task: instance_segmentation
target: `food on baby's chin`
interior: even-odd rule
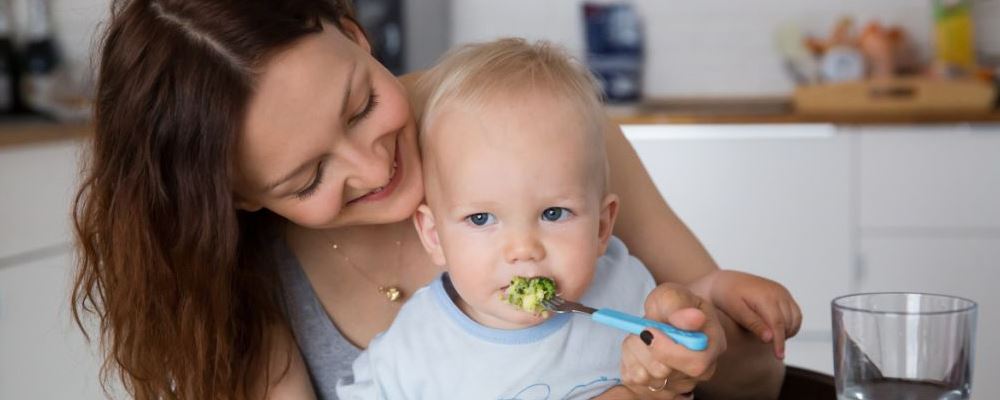
[[[548,314],[542,302],[550,299],[554,297],[556,293],[556,287],[555,283],[552,279],[545,277],[534,277],[528,278],[515,276],[511,281],[502,300],[520,310],[544,316]]]

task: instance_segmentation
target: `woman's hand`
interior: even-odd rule
[[[778,359],[783,359],[785,354],[785,340],[794,336],[799,331],[802,320],[802,314],[798,305],[786,288],[776,282],[750,274],[727,270],[721,270],[706,278],[711,282],[708,291],[713,304],[732,318],[744,328],[752,332],[764,343],[773,343],[774,353]]]
[[[645,318],[666,322],[680,329],[704,332],[708,337],[708,348],[702,351],[692,351],[678,344],[657,329],[649,329],[639,336],[629,335],[623,343],[621,370],[623,383],[640,399],[682,399],[692,392],[697,383],[708,380],[714,374],[717,359],[726,349],[726,338],[712,305],[681,285],[666,283],[655,288],[647,297],[645,304]]]

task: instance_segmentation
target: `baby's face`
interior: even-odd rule
[[[555,279],[559,295],[570,300],[578,300],[590,285],[596,261],[605,249],[617,205],[615,196],[603,194],[604,157],[594,154],[593,138],[582,132],[591,128],[573,107],[559,106],[551,99],[538,96],[528,96],[491,107],[485,112],[452,107],[441,112],[430,127],[430,135],[425,143],[428,206],[421,209],[416,218],[422,238],[435,261],[445,266],[461,299],[459,306],[473,319],[487,326],[510,329],[541,323],[542,317],[517,310],[500,300],[513,276],[545,276]]]

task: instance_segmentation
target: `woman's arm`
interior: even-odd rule
[[[711,299],[708,292],[714,272],[720,270],[707,251],[694,235],[671,209],[657,189],[637,155],[617,124],[609,121],[605,130],[612,189],[620,198],[621,203],[614,233],[625,242],[631,253],[644,262],[658,284],[673,282],[687,285],[696,294],[705,299]],[[776,398],[783,380],[784,364],[773,356],[770,345],[759,340],[751,333],[741,327],[725,312],[717,310],[717,318],[725,333],[728,349],[717,358],[717,367],[710,380],[698,386],[698,398],[721,399],[745,399]],[[659,287],[653,292],[665,292],[669,289]]]
[[[719,269],[700,242],[672,210],[658,191],[636,153],[617,124],[609,121],[605,130],[606,143],[610,167],[611,190],[618,195],[621,203],[614,233],[625,242],[631,254],[642,260],[658,284],[669,282],[688,284]]]
[[[285,330],[275,330],[272,334],[272,341],[267,376],[267,380],[261,378],[260,382],[266,382],[266,400],[315,400],[316,396],[306,366],[293,337]],[[263,392],[255,398],[265,398]],[[263,386],[259,390],[264,391]]]

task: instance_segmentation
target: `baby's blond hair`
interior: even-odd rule
[[[459,47],[447,53],[437,65],[422,76],[417,83],[418,98],[423,98],[425,103],[414,106],[422,110],[420,121],[420,140],[422,147],[427,148],[425,142],[431,133],[429,129],[437,115],[448,106],[455,105],[475,109],[485,109],[493,101],[499,99],[511,100],[527,93],[542,93],[575,106],[588,129],[585,133],[593,146],[594,154],[607,173],[604,139],[603,133],[605,118],[598,84],[587,68],[568,55],[561,47],[546,41],[531,43],[519,38],[505,38],[490,42],[471,44]],[[603,179],[606,188],[607,176]]]

